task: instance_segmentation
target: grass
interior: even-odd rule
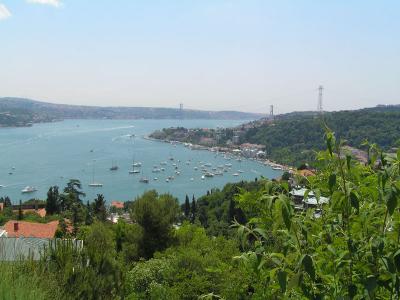
[[[25,262],[20,262],[4,263],[0,262],[0,268],[1,272],[0,281],[0,299],[20,300],[36,300],[49,299],[47,294],[41,287],[41,282],[39,276],[35,274]]]

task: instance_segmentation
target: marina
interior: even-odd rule
[[[210,189],[223,187],[226,183],[243,180],[250,180],[262,176],[270,178],[279,177],[283,170],[275,170],[254,160],[240,159],[228,153],[220,153],[202,150],[192,150],[182,144],[161,143],[143,138],[154,130],[179,124],[186,127],[201,127],[234,126],[244,121],[197,120],[68,120],[56,123],[40,124],[25,128],[12,128],[0,130],[0,154],[3,159],[0,162],[0,196],[9,196],[14,203],[33,198],[45,199],[50,186],[56,185],[63,189],[70,178],[79,179],[86,194],[85,200],[93,200],[100,192],[108,202],[115,200],[127,201],[133,199],[147,190],[154,189],[161,193],[171,193],[182,201],[186,194],[198,197],[204,194]],[[25,193],[21,191],[27,186],[35,187]]]

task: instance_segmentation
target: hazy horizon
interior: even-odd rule
[[[400,25],[400,1],[339,1],[331,2],[301,1],[217,1],[205,0],[200,2],[162,1],[131,1],[25,0],[0,0],[0,97],[20,97],[54,103],[78,105],[113,106],[177,107],[183,102],[184,108],[207,110],[229,110],[268,113],[270,104],[274,105],[276,114],[295,111],[316,110],[318,85],[324,85],[324,110],[342,110],[400,103],[400,40],[398,36]]]

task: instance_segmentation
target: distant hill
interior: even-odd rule
[[[151,137],[201,144],[203,140],[221,146],[226,146],[233,141],[234,135],[239,139],[239,144],[244,143],[260,144],[265,146],[268,158],[280,163],[297,166],[303,163],[315,163],[315,151],[325,149],[324,134],[324,124],[334,131],[337,138],[346,140],[348,145],[355,148],[360,148],[364,140],[377,144],[384,150],[389,152],[400,146],[400,105],[394,105],[386,106],[380,105],[375,107],[349,111],[324,112],[323,116],[315,112],[295,112],[276,116],[274,120],[264,118],[237,126],[238,127],[218,130],[205,130],[199,129],[190,131],[180,128],[169,128],[153,133]]]
[[[171,108],[135,107],[111,107],[85,106],[58,104],[36,101],[28,99],[7,97],[8,98],[0,98],[0,126],[25,126],[39,122],[46,122],[65,119],[182,119],[252,119],[257,119],[264,116],[260,114],[233,111],[216,111],[186,110],[180,111],[179,109]]]

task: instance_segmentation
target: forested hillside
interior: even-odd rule
[[[365,140],[376,143],[386,151],[389,151],[391,148],[400,146],[400,111],[395,109],[382,111],[373,109],[365,109],[354,111],[345,111],[326,113],[322,116],[317,115],[309,116],[302,116],[298,115],[287,117],[278,118],[275,122],[268,122],[261,125],[246,130],[240,142],[247,142],[265,145],[268,157],[281,163],[292,164],[298,165],[303,162],[312,162],[315,156],[314,152],[323,149],[324,145],[323,135],[325,125],[333,130],[339,138],[346,140],[349,145],[354,147],[359,148]]]

